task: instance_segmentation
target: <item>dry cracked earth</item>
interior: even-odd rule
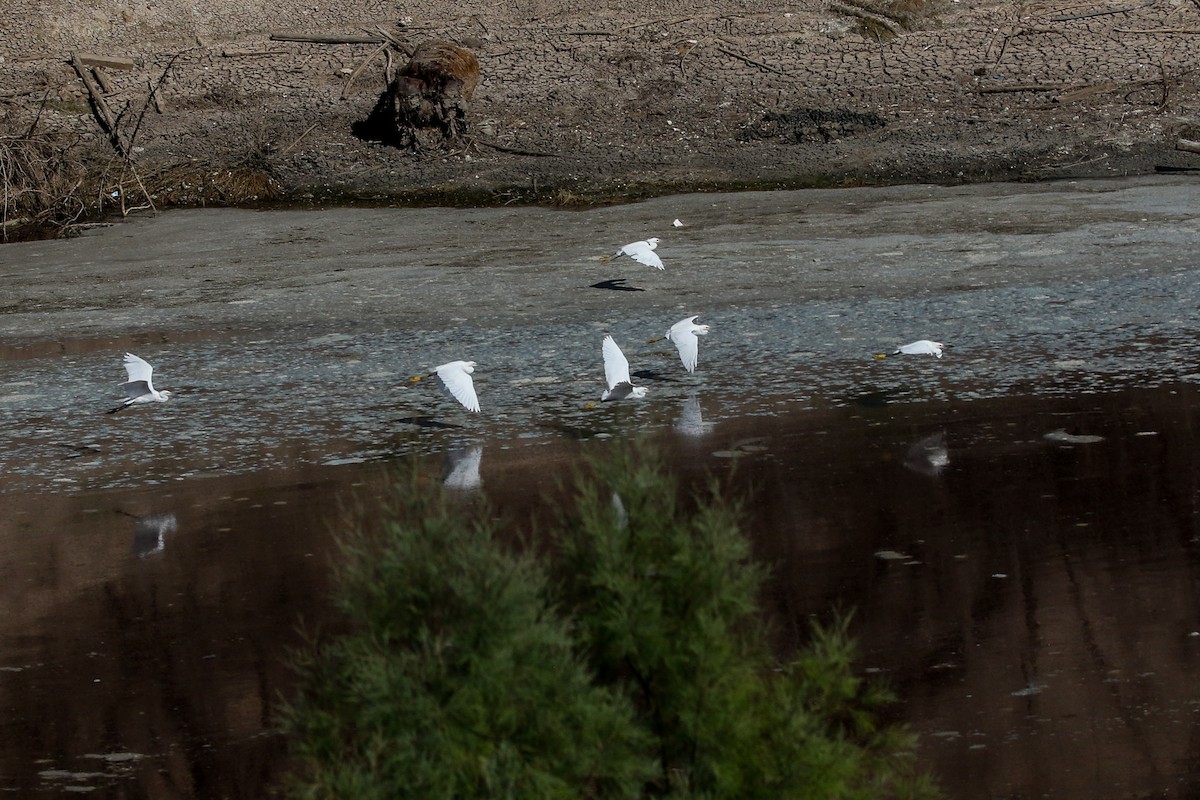
[[[398,4],[361,0],[280,4],[251,0],[193,3],[182,0],[99,0],[84,7],[63,1],[12,0],[0,22],[0,132],[10,144],[33,133],[101,179],[98,190],[111,206],[242,203],[274,197],[294,200],[398,200],[494,204],[534,201],[564,204],[694,189],[1118,175],[1200,165],[1200,156],[1173,150],[1176,142],[1200,132],[1200,4],[1196,0],[1011,2],[988,0],[866,0],[775,3],[758,0],[702,4],[666,0],[649,7],[628,0]],[[444,152],[413,154],[354,136],[386,85],[385,70],[405,63],[404,49],[429,39],[445,39],[470,48],[479,56],[483,79],[469,110],[470,138]],[[113,137],[104,135],[71,59],[78,52],[113,60],[97,86],[115,125]],[[362,39],[354,44],[282,40],[280,34]],[[115,158],[113,138],[129,155],[128,163]]]

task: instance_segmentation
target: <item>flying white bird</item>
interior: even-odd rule
[[[672,223],[674,227],[678,228],[680,227],[684,227],[684,223],[679,219],[675,219]]]
[[[632,385],[628,361],[611,336],[606,336],[603,341],[602,348],[606,381],[609,388],[602,393],[601,401],[617,400],[629,397],[644,398],[648,390],[644,387],[636,387]]]
[[[706,335],[710,329],[710,325],[698,325],[694,323],[698,316],[693,316],[675,323],[666,334],[666,338],[670,339],[676,346],[685,369],[690,372],[694,372],[697,366],[698,354],[698,335]]]
[[[659,242],[659,238],[655,237],[647,240],[634,242],[623,246],[615,253],[614,258],[627,256],[642,264],[664,270],[664,266],[658,255],[654,252]]]
[[[154,402],[165,402],[170,398],[171,392],[155,390],[152,383],[152,377],[153,367],[143,359],[130,353],[125,353],[123,361],[127,374],[127,381],[121,384],[121,389],[126,395],[126,399],[119,405],[112,409],[107,413],[114,413],[135,404]]]
[[[920,340],[904,345],[898,348],[893,354],[929,354],[941,358],[944,346],[942,343],[928,340]]]
[[[468,410],[476,413],[481,411],[471,375],[477,362],[459,360],[446,363],[439,366],[426,377],[436,374],[441,380],[447,391]]]

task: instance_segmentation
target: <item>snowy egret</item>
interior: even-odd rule
[[[664,270],[664,266],[658,255],[654,252],[659,242],[659,238],[655,237],[647,240],[634,242],[623,246],[615,253],[614,258],[627,256],[642,264]]]
[[[617,400],[629,397],[644,398],[647,392],[646,387],[636,387],[632,385],[628,361],[611,336],[606,336],[603,341],[602,348],[606,381],[609,388],[602,393],[601,401]]]
[[[942,343],[928,340],[920,340],[904,345],[898,348],[893,354],[929,354],[941,358],[944,346]]]
[[[417,376],[409,380],[416,382],[436,374],[441,380],[447,391],[468,410],[478,413],[480,408],[476,393],[471,376],[477,362],[459,360],[446,363],[439,366],[425,376]]]
[[[155,390],[152,383],[152,377],[153,367],[143,359],[131,353],[125,353],[123,361],[127,374],[127,381],[121,384],[121,389],[126,395],[126,399],[119,405],[112,409],[107,413],[114,413],[135,404],[154,402],[165,402],[171,397],[171,392]]]
[[[666,334],[666,338],[670,339],[676,346],[685,369],[690,372],[695,372],[698,358],[698,335],[706,335],[710,329],[710,325],[698,325],[694,323],[698,316],[693,316],[675,323]]]

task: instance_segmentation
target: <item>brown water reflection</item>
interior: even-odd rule
[[[769,601],[784,649],[792,646],[812,615],[825,618],[833,606],[854,607],[865,669],[885,675],[904,700],[896,711],[921,734],[921,756],[953,798],[1197,796],[1200,787],[1200,581],[1196,388],[1180,387],[1063,399],[1019,398],[954,405],[864,403],[843,409],[721,420],[713,428],[681,428],[661,436],[687,485],[699,486],[709,472],[732,474],[735,485],[754,494],[748,520],[759,555],[775,569]],[[0,788],[23,794],[93,787],[101,797],[262,797],[275,785],[284,766],[282,741],[270,733],[272,707],[289,689],[287,651],[301,642],[296,622],[328,623],[329,520],[349,489],[370,496],[387,478],[387,464],[356,464],[241,477],[183,480],[166,491],[117,491],[80,495],[0,495],[0,708]],[[501,513],[520,519],[583,452],[608,448],[606,441],[560,441],[540,447],[489,441],[456,450],[453,464],[431,461],[468,498],[477,479]],[[149,517],[175,515],[159,549],[135,538]],[[1104,439],[1073,445],[1044,437],[1055,429]]]

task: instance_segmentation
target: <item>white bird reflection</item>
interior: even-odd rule
[[[680,434],[691,437],[701,437],[710,434],[715,424],[703,421],[702,408],[697,394],[691,394],[683,405],[680,415],[674,425],[674,429]]]
[[[627,528],[629,519],[625,506],[619,494],[614,490],[611,501],[613,507],[615,523],[618,529],[623,530]]]
[[[480,467],[483,449],[483,445],[475,445],[468,447],[458,447],[448,450],[445,455],[446,473],[443,484],[447,488],[455,490],[468,491],[478,490],[481,485]]]
[[[135,520],[135,529],[133,543],[133,553],[140,558],[145,558],[162,551],[165,547],[165,537],[177,530],[177,521],[174,513],[166,513],[139,517],[132,515]]]
[[[937,476],[949,465],[950,461],[945,439],[945,432],[943,431],[922,438],[911,445],[908,449],[902,462],[904,467],[913,471],[926,475]]]

